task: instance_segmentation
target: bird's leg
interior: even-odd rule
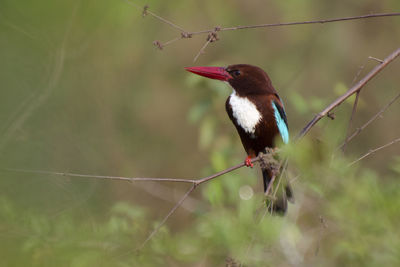
[[[247,156],[244,162],[244,164],[248,167],[249,167],[253,168],[254,166],[254,165],[251,161],[251,157],[249,156]]]

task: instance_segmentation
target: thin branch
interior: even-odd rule
[[[291,26],[295,25],[316,24],[320,24],[336,22],[343,21],[347,21],[363,19],[383,17],[394,16],[400,16],[400,12],[394,12],[392,13],[380,13],[363,15],[359,16],[345,17],[329,19],[324,19],[308,21],[280,23],[263,24],[243,26],[227,27],[219,29],[222,31],[227,31],[247,29],[262,28],[270,27]],[[212,30],[202,30],[204,31],[192,32],[191,33],[192,35],[203,34],[212,32]]]
[[[266,190],[264,194],[267,196],[268,196],[272,188],[272,186],[276,178],[276,174],[274,171],[270,181],[269,182],[269,183]]]
[[[353,165],[359,161],[372,154],[380,150],[390,146],[398,142],[400,142],[400,138],[398,138],[384,145],[374,149],[369,150],[369,152],[365,154],[356,160],[355,160],[349,164],[348,165],[348,166],[352,166]]]
[[[370,56],[367,58],[372,59],[380,63],[382,63],[384,62],[380,59]]]
[[[356,98],[355,98],[353,106],[351,115],[349,121],[347,129],[343,148],[342,147],[342,152],[345,152],[345,149],[347,144],[350,131],[354,117],[357,108],[358,102],[358,101],[361,90],[356,93]],[[364,70],[365,66],[367,63],[368,59],[371,59],[371,57],[368,57],[365,61],[363,65],[362,64],[354,77],[352,81],[351,86],[355,85],[354,84],[357,80],[359,76],[362,72]]]
[[[352,87],[357,80],[359,76],[364,69],[366,64],[367,64],[367,61],[369,58],[366,60],[365,60],[364,64],[359,67],[359,69],[353,79],[351,83],[351,85]],[[381,61],[380,63],[382,63]]]
[[[171,27],[176,29],[182,32],[187,32],[180,26],[175,24],[168,20],[163,18],[164,17],[159,16],[156,14],[148,10],[147,9],[146,13],[163,22],[164,23],[165,23],[171,26]]]
[[[361,90],[358,90],[356,94],[356,98],[355,98],[351,115],[349,121],[346,133],[344,144],[342,147],[342,152],[346,152],[345,151],[346,146],[349,141],[349,136],[351,128],[355,114],[357,108],[359,97]],[[373,60],[380,62],[378,63],[383,63],[383,61],[374,57],[369,56],[365,61],[364,63],[359,69],[352,81],[351,86],[353,86],[356,81],[361,73],[364,69],[366,64],[367,64],[367,61],[372,59]]]
[[[349,121],[346,133],[346,135],[343,147],[342,146],[342,151],[345,152],[345,149],[347,144],[349,140],[349,135],[352,124],[357,107],[358,103],[358,101],[361,90],[357,91],[353,106],[351,115]]]
[[[166,202],[176,203],[180,199],[174,195],[182,195],[184,193],[172,186],[172,188],[161,183],[153,182],[148,183],[135,183],[132,187],[138,188],[146,192],[152,196]],[[200,200],[189,196],[188,196],[186,200],[182,204],[182,208],[189,212],[194,212],[197,210],[205,210],[207,205]],[[173,197],[170,196],[173,195]]]
[[[198,31],[187,31],[182,27],[158,15],[153,12],[149,11],[149,6],[145,5],[142,11],[143,16],[150,15],[160,21],[166,24],[175,29],[179,30],[181,34],[180,36],[165,43],[162,43],[158,41],[153,42],[160,50],[166,45],[179,40],[183,39],[192,38],[194,35],[211,34],[215,33],[217,28],[219,32],[220,31],[228,31],[248,29],[263,28],[271,27],[292,26],[296,25],[317,24],[334,23],[332,22],[348,21],[384,17],[400,16],[400,12],[380,13],[362,15],[358,16],[344,17],[329,19],[322,19],[316,20],[304,21],[281,23],[271,23],[252,25],[240,26],[226,27],[222,27],[218,26],[211,29],[204,30]],[[197,60],[200,55],[204,52],[206,48],[212,41],[207,41],[200,50],[195,57],[194,62]],[[128,0],[123,0],[127,3],[138,8],[138,5]]]
[[[214,31],[210,33],[209,34],[207,38],[206,42],[195,57],[193,62],[196,62],[199,56],[204,53],[205,50],[207,46],[211,43],[219,40],[219,38],[217,34],[218,31],[220,31],[220,27],[215,27]]]
[[[296,25],[317,24],[321,24],[337,22],[344,21],[348,21],[364,19],[384,17],[400,16],[400,12],[390,12],[388,13],[379,13],[362,15],[358,16],[344,17],[329,19],[323,19],[307,21],[290,22],[282,23],[271,23],[252,25],[241,26],[225,27],[221,27],[219,31],[229,31],[247,29],[264,28],[271,27],[292,26]],[[186,31],[181,27],[157,15],[152,12],[148,11],[148,6],[146,12],[163,22],[166,23],[172,27],[177,29],[190,35],[189,38],[195,35],[207,34],[212,33],[215,29],[210,29],[190,32]]]
[[[150,181],[157,182],[169,182],[190,183],[196,186],[213,179],[245,166],[244,162],[236,165],[216,173],[206,177],[197,179],[168,178],[154,178],[148,177],[144,178],[140,177],[133,177],[111,176],[95,175],[87,174],[83,174],[64,172],[58,172],[38,170],[19,169],[11,168],[0,168],[0,170],[7,171],[23,173],[43,174],[52,175],[71,177],[89,178],[102,179],[115,180],[119,180],[133,182],[138,182],[142,181],[146,182]],[[256,157],[250,160],[254,163],[259,161],[260,157]]]
[[[344,94],[338,98],[322,111],[313,118],[302,130],[297,136],[296,139],[302,138],[319,120],[329,114],[332,110],[338,106],[348,98],[362,88],[373,78],[383,69],[400,55],[400,48],[398,48],[383,60],[383,62],[379,65],[378,65],[354,86],[351,88]]]
[[[95,175],[87,174],[83,174],[64,172],[57,172],[49,171],[35,170],[19,169],[5,168],[1,168],[0,170],[15,172],[20,172],[38,174],[44,174],[62,176],[70,177],[93,178],[99,179],[118,180],[133,182],[139,181],[143,181],[168,182],[173,182],[190,183],[195,184],[197,180],[190,179],[168,178],[152,178],[148,177],[144,178],[134,177],[110,176]]]
[[[177,37],[173,39],[165,42],[161,45],[164,47],[173,43],[183,38]]]
[[[163,219],[157,226],[149,235],[146,239],[137,249],[137,250],[141,250],[146,244],[148,241],[152,239],[152,238],[159,230],[165,223],[168,219],[182,204],[186,199],[195,189],[197,185],[195,184],[193,184],[190,188],[185,194],[175,205]]]
[[[208,181],[225,174],[231,172],[244,166],[245,166],[245,163],[243,162],[241,163],[236,165],[219,172],[201,179],[197,180],[196,179],[197,185],[199,185],[203,183]],[[261,157],[251,158],[251,163],[254,163],[259,161]]]
[[[207,40],[205,44],[204,44],[196,55],[193,61],[193,63],[197,61],[198,57],[203,53],[204,53],[204,52],[206,48],[210,43],[210,40]]]
[[[400,93],[393,98],[382,108],[372,117],[363,125],[355,130],[347,139],[347,143],[348,142],[358,135],[363,130],[370,124],[374,121],[381,116],[381,114],[385,112],[396,100],[400,98]],[[345,144],[346,143],[342,143],[339,147],[339,149],[342,149]]]
[[[146,5],[143,7],[139,5],[134,2],[128,0],[124,0],[126,3],[138,9],[142,9],[142,14],[144,18],[146,15],[150,15],[160,21],[168,25],[173,28],[178,30],[182,32],[186,32],[182,27],[160,16],[150,11],[148,5]]]

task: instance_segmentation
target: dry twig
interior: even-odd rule
[[[400,142],[400,138],[398,138],[384,145],[374,149],[369,150],[368,152],[360,157],[349,164],[347,165],[350,166],[351,166],[368,156],[380,150],[390,146],[398,142]]]
[[[349,140],[348,140],[352,124],[354,118],[358,103],[359,98],[361,91],[362,90],[358,91],[357,91],[353,106],[352,111],[347,128],[346,133],[344,144],[342,148],[342,151],[345,152],[345,149],[347,144]],[[365,61],[364,63],[359,69],[352,81],[351,86],[353,86],[356,81],[361,73],[363,71],[368,60],[372,59],[377,61],[380,63],[384,62],[374,57],[369,56]]]
[[[349,120],[348,127],[347,127],[345,139],[344,144],[342,150],[344,153],[347,144],[349,140],[349,134],[352,124],[354,118],[358,103],[359,97],[361,90],[360,90],[356,92],[356,96],[354,101],[351,115]]]
[[[362,79],[354,86],[351,88],[344,94],[338,98],[332,103],[322,111],[313,118],[302,130],[298,135],[296,139],[303,137],[318,121],[324,117],[348,98],[357,92],[362,88],[374,77],[383,69],[400,55],[400,48],[398,48],[385,58],[381,64],[377,66],[372,70]]]
[[[152,42],[160,49],[167,45],[175,42],[182,39],[192,38],[193,36],[198,35],[208,34],[207,40],[195,57],[193,62],[197,61],[198,57],[203,54],[208,45],[214,41],[210,41],[210,35],[215,35],[216,31],[229,31],[249,29],[264,28],[272,27],[293,26],[297,25],[318,24],[323,24],[328,23],[358,20],[385,17],[400,16],[400,12],[382,13],[369,14],[357,16],[345,17],[329,19],[323,19],[304,21],[293,22],[279,23],[269,23],[253,25],[238,26],[228,27],[220,27],[218,26],[211,29],[196,31],[191,32],[186,30],[182,27],[158,15],[153,12],[149,11],[149,6],[145,5],[142,10],[142,15],[145,16],[150,15],[156,19],[162,22],[179,31],[180,31],[180,36],[164,43],[158,41]],[[129,4],[138,8],[138,5],[128,0],[124,0]]]
[[[207,38],[206,42],[195,57],[193,62],[196,62],[199,56],[204,53],[205,50],[207,46],[211,43],[219,40],[219,38],[216,32],[220,30],[220,27],[216,27],[213,32],[210,33]]]
[[[348,142],[361,133],[362,129],[363,130],[370,124],[378,118],[398,99],[400,98],[400,93],[394,97],[382,108],[373,116],[363,125],[355,130],[347,139],[347,143]],[[342,149],[344,147],[345,143],[345,142],[341,144],[338,149]]]
[[[185,194],[174,206],[169,212],[157,226],[148,236],[145,240],[137,249],[137,250],[141,250],[146,244],[158,231],[165,223],[168,219],[182,204],[191,193],[195,190],[196,186],[196,184],[193,184],[190,188]]]

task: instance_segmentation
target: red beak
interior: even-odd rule
[[[232,78],[234,78],[222,67],[186,67],[185,69],[190,72],[194,73],[198,75],[213,79],[215,79],[223,81],[227,81]]]

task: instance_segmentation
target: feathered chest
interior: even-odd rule
[[[272,139],[276,134],[280,134],[284,143],[288,143],[289,139],[289,135],[285,111],[278,97],[265,95],[266,96],[258,96],[258,100],[238,96],[234,91],[227,100],[226,105],[226,109],[229,116],[233,123],[252,139],[267,136]]]
[[[246,97],[242,97],[238,96],[234,91],[228,99],[227,104],[229,104],[232,115],[228,110],[228,114],[233,117],[237,125],[241,127],[245,132],[250,134],[254,134],[256,126],[260,122],[262,118],[262,114],[260,112],[257,108],[255,104]]]

